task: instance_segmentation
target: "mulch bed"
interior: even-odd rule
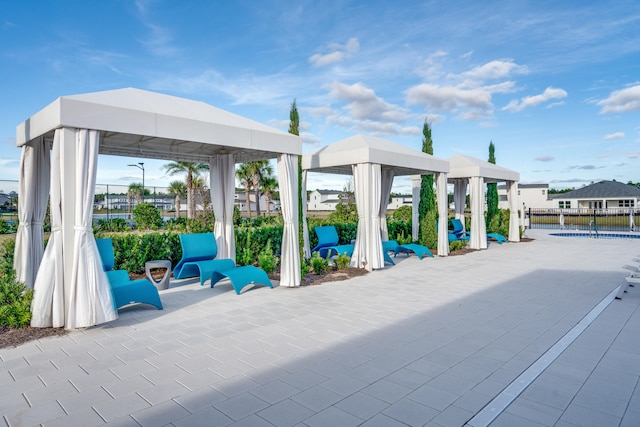
[[[43,338],[51,336],[61,336],[67,333],[63,328],[35,328],[31,327],[21,328],[9,328],[5,326],[0,326],[0,348],[10,347],[14,347],[29,341]]]

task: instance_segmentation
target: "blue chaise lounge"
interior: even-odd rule
[[[174,277],[178,279],[199,276],[201,286],[210,278],[212,287],[225,277],[229,279],[237,295],[259,283],[273,289],[272,283],[263,269],[253,266],[243,266],[237,267],[232,259],[228,258],[217,259],[217,246],[214,233],[196,233],[194,234],[183,234],[179,236],[182,249],[182,258],[174,269]]]
[[[131,304],[147,304],[155,306],[159,309],[164,309],[157,289],[148,279],[131,280],[127,271],[123,270],[113,270],[115,262],[112,241],[110,238],[95,239],[104,269],[111,286],[115,308],[118,309]]]

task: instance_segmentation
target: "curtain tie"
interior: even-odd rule
[[[54,226],[52,227],[51,228],[51,232],[60,231],[62,231],[62,227],[60,226]]]
[[[93,233],[93,231],[92,227],[84,226],[74,226],[74,230],[77,231],[84,231],[88,232]]]
[[[42,221],[33,221],[32,220],[31,225],[36,226],[40,226],[40,227],[44,226],[44,222]]]

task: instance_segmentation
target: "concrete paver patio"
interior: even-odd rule
[[[139,308],[121,311],[119,320],[104,325],[0,350],[0,426],[60,425],[169,426],[328,426],[463,426],[622,283],[627,272],[620,267],[640,253],[640,240],[601,240],[558,238],[538,230],[527,231],[533,242],[490,245],[489,249],[460,256],[432,259],[398,256],[396,266],[345,281],[293,289],[261,287],[236,296],[230,285],[222,284],[212,289],[190,281],[160,292],[165,310]],[[640,327],[640,289],[632,287],[622,300],[615,300],[493,421],[492,426],[577,426],[640,425],[640,342],[635,335]]]

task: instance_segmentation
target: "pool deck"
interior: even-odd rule
[[[165,310],[138,308],[121,311],[118,321],[0,350],[0,425],[15,426],[162,426],[474,426],[640,426],[640,288],[631,288],[622,300],[607,301],[629,273],[621,267],[640,254],[639,241],[555,238],[543,230],[528,230],[531,242],[501,244],[491,243],[487,250],[443,258],[396,257],[397,265],[345,281],[298,288],[256,288],[237,296],[228,283],[201,287],[196,280],[173,282],[171,288],[160,293]]]

